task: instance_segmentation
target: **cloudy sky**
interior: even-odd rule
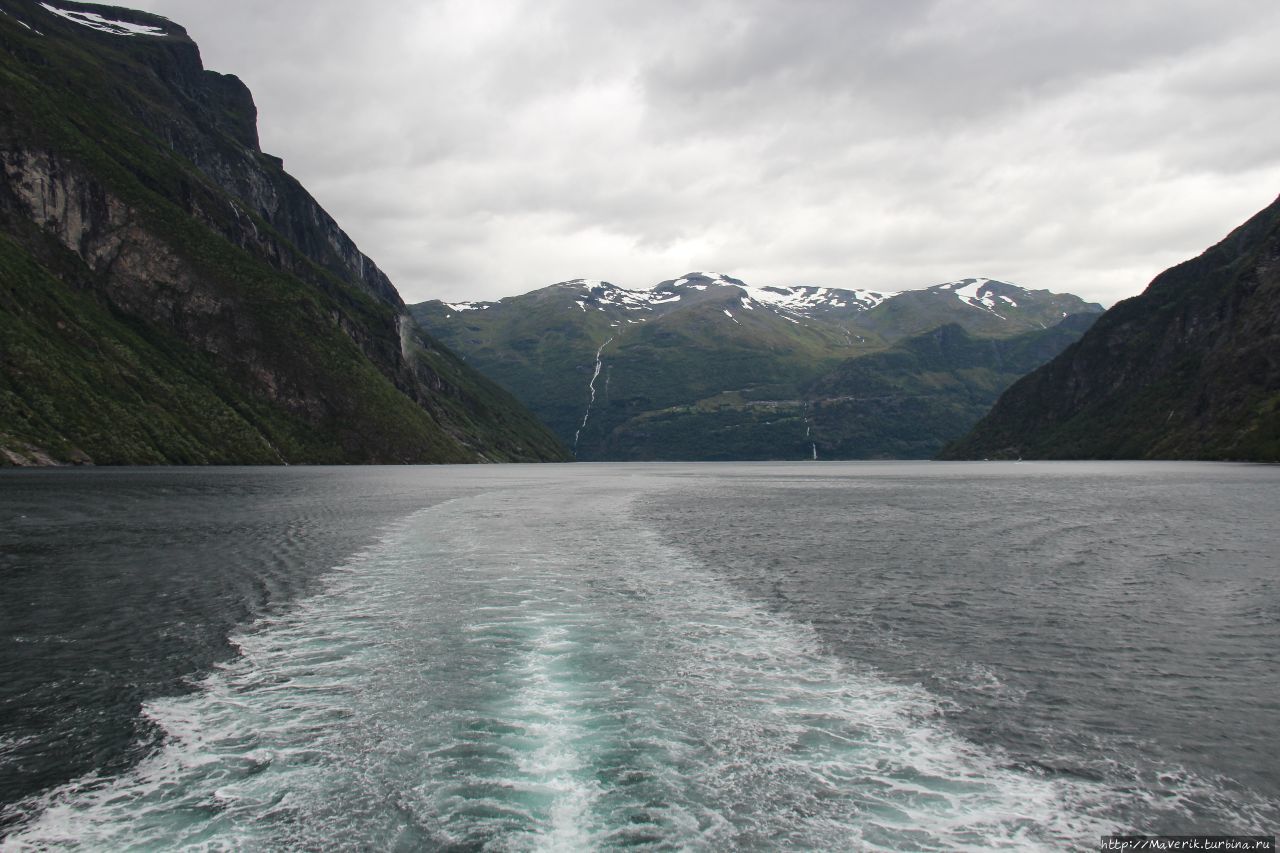
[[[132,0],[185,26],[201,46],[207,67],[241,76],[256,95],[264,150],[277,154],[397,285],[406,301],[498,298],[578,276],[643,288],[691,270],[720,270],[756,284],[801,284],[898,290],[977,274],[1085,296],[1108,304],[1140,291],[1160,270],[1200,252],[1280,194],[1280,4],[1270,0],[738,0],[367,0],[361,4],[328,0]]]

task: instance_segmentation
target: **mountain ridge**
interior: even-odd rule
[[[754,286],[722,273],[691,272],[644,290],[622,288],[603,280],[573,279],[491,302],[424,302],[409,307],[417,322],[522,399],[583,459],[665,459],[674,450],[670,440],[649,439],[661,419],[678,418],[689,431],[720,431],[728,446],[707,446],[701,456],[690,443],[679,458],[736,458],[732,446],[750,458],[772,458],[759,430],[774,431],[766,404],[782,400],[796,426],[776,446],[789,448],[780,458],[799,458],[799,447],[822,450],[823,440],[795,443],[814,427],[794,412],[809,406],[806,387],[845,360],[878,352],[952,322],[985,337],[1011,337],[1055,326],[1072,313],[1100,313],[1102,309],[1073,296],[1032,290],[986,278],[961,279],[918,291],[892,292],[850,288]],[[935,453],[944,442],[929,443]]]
[[[910,300],[925,295],[954,295],[961,303],[987,312],[1000,319],[1006,319],[995,309],[1002,304],[1017,309],[1017,303],[1009,294],[1042,294],[1066,297],[1073,304],[1101,312],[1102,307],[1069,294],[1053,294],[1049,291],[1031,291],[1003,281],[981,277],[964,278],[919,289],[896,291],[879,291],[806,285],[794,286],[750,286],[740,279],[714,272],[690,272],[676,279],[665,280],[647,289],[624,288],[608,281],[578,278],[555,283],[524,293],[489,301],[460,301],[428,300],[416,305],[438,305],[458,313],[489,310],[506,302],[561,290],[580,290],[585,295],[578,301],[585,311],[589,305],[601,311],[606,303],[620,308],[648,311],[682,301],[686,290],[704,291],[713,286],[737,288],[743,293],[743,308],[753,310],[756,305],[767,305],[799,316],[810,317],[835,313],[834,309],[844,309],[853,314],[873,309],[890,300],[900,297]]]

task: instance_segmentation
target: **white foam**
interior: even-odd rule
[[[1088,844],[1114,827],[1090,814],[1095,802],[1116,794],[1103,786],[1041,777],[1010,769],[1004,755],[957,738],[940,721],[937,697],[829,655],[813,629],[757,604],[635,520],[631,496],[663,482],[571,479],[532,488],[496,489],[422,511],[391,530],[378,546],[333,574],[320,594],[236,636],[242,656],[211,674],[192,695],[149,702],[146,714],[166,732],[165,748],[119,779],[83,779],[43,799],[43,812],[4,842],[13,847],[280,849],[328,848],[345,840],[380,847],[539,849],[617,848],[642,838],[665,849],[1055,849]]]
[[[590,712],[581,701],[574,701],[575,685],[561,677],[560,663],[575,647],[565,626],[542,623],[528,650],[515,667],[523,684],[513,699],[512,716],[522,721],[525,733],[533,742],[532,749],[519,756],[518,767],[552,798],[548,824],[538,832],[538,847],[551,850],[582,850],[592,847],[593,835],[591,808],[601,796],[601,786],[592,777],[592,770],[576,745],[590,737],[589,722]]]

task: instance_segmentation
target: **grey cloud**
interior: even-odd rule
[[[803,283],[900,289],[978,273],[1109,301],[1137,292],[1163,267],[1197,253],[1280,192],[1280,104],[1278,100],[1280,9],[1268,0],[1178,0],[1067,4],[1005,0],[921,0],[893,3],[835,0],[542,0],[369,1],[357,13],[337,2],[138,0],[185,25],[204,50],[207,65],[245,78],[259,102],[263,139],[395,281],[406,298],[493,298],[579,275],[642,287],[694,268],[718,268],[760,284]]]

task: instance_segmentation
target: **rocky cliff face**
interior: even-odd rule
[[[0,460],[132,462],[340,461],[385,462],[563,458],[564,450],[514,399],[470,370],[412,324],[391,282],[275,159],[258,149],[254,101],[239,79],[203,70],[197,48],[178,25],[144,13],[76,3],[45,4],[0,0],[0,259],[7,263],[0,283],[3,371],[0,375]],[[85,25],[106,20],[116,28]]]
[[[1009,389],[975,430],[944,453],[945,458],[1143,458],[1280,460],[1280,198],[1202,255],[1160,274],[1141,295],[1117,304],[1074,346]]]

